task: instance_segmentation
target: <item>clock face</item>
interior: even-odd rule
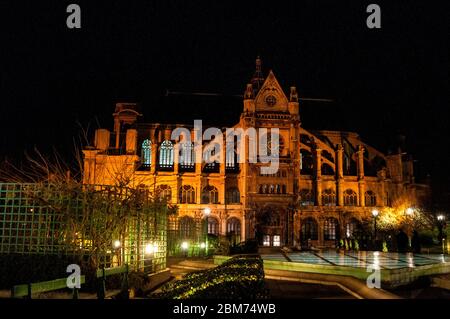
[[[265,99],[266,104],[271,107],[273,107],[276,103],[277,102],[276,97],[272,95],[268,95]]]

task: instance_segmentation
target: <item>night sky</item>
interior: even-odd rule
[[[427,1],[256,1],[252,2],[213,1],[47,1],[0,1],[0,159],[20,160],[25,150],[30,150],[35,146],[48,153],[54,147],[64,156],[71,157],[73,136],[79,136],[80,126],[112,128],[112,114],[116,101],[140,102],[146,121],[168,123],[192,123],[193,118],[203,119],[207,124],[230,125],[238,121],[243,102],[232,95],[242,94],[254,71],[254,61],[257,54],[262,57],[265,74],[272,69],[287,93],[289,86],[296,85],[301,96],[311,98],[330,98],[334,103],[302,102],[300,108],[303,126],[308,129],[332,129],[358,132],[365,141],[386,152],[393,145],[397,134],[406,135],[406,148],[418,161],[416,166],[419,176],[430,174],[438,190],[450,188],[449,118],[446,113],[449,106],[449,14],[439,3]],[[66,7],[70,2],[81,5],[82,27],[79,31],[66,28]],[[368,29],[366,25],[366,6],[373,2],[381,5],[382,29]],[[213,97],[183,96],[165,96],[167,88],[174,91],[219,93],[224,95]]]

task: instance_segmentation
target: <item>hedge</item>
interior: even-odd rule
[[[253,299],[268,298],[268,292],[264,286],[264,275],[262,259],[258,256],[237,256],[228,260],[219,266],[212,269],[195,272],[187,274],[181,280],[165,285],[160,293],[153,294],[151,298],[174,299]]]

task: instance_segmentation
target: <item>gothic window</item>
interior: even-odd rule
[[[274,194],[275,192],[275,185],[271,184],[270,187],[270,191],[269,192],[270,194]]]
[[[277,247],[281,246],[281,236],[279,235],[274,235],[273,238],[273,246]]]
[[[229,236],[230,244],[234,245],[240,243],[241,239],[241,224],[239,219],[234,217],[231,218],[227,220],[227,226],[226,231],[228,238]]]
[[[314,206],[314,196],[312,191],[308,189],[302,189],[299,191],[300,203],[303,206]]]
[[[180,238],[185,239],[191,239],[195,237],[195,223],[192,217],[186,216],[179,218],[179,228]]]
[[[357,206],[357,196],[356,192],[350,189],[348,189],[344,191],[344,205],[347,206]]]
[[[189,203],[195,203],[195,191],[193,187],[189,185],[183,185],[180,190],[180,196],[179,194],[180,200],[179,198],[180,203],[184,204]]]
[[[324,240],[334,240],[338,239],[338,221],[334,218],[326,218],[324,224]]]
[[[374,192],[369,190],[365,192],[365,205],[368,206],[375,206],[377,205],[377,201],[376,196]]]
[[[146,139],[142,142],[141,147],[141,162],[143,167],[146,168],[150,168],[151,164],[151,141],[148,139]]]
[[[189,142],[187,143],[183,143],[181,144],[180,163],[181,168],[186,169],[194,168],[195,166],[195,153],[193,143]]]
[[[280,185],[277,184],[276,187],[276,192],[277,194],[281,194],[281,189]]]
[[[172,194],[170,186],[166,185],[158,185],[156,189],[156,196],[169,202],[171,201]]]
[[[281,188],[281,190],[282,194],[286,194],[287,192],[286,185],[282,185]]]
[[[336,194],[334,190],[332,189],[327,189],[322,192],[322,205],[327,206],[335,206],[336,204]]]
[[[318,226],[316,221],[312,218],[305,218],[301,223],[301,237],[302,241],[313,240],[317,240],[318,238]]]
[[[239,219],[234,217],[230,218],[229,218],[227,222],[227,233],[229,234],[233,234],[240,235],[241,231],[241,224]]]
[[[208,217],[208,234],[218,235],[219,233],[219,223],[217,219],[213,217]]]
[[[346,237],[349,238],[354,238],[356,235],[361,226],[359,221],[354,218],[352,218],[346,225]]]
[[[160,168],[173,168],[174,158],[174,151],[172,142],[168,140],[164,140],[161,145],[160,150],[159,164]]]
[[[205,187],[204,186],[202,193],[202,202],[203,204],[214,203],[218,203],[218,191],[216,187],[210,185]]]
[[[236,204],[240,203],[240,196],[239,189],[236,187],[231,187],[233,188],[228,188],[226,192],[226,203],[231,204]]]

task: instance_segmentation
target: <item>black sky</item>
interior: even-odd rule
[[[421,176],[430,172],[436,184],[448,187],[450,183],[449,118],[446,111],[449,106],[449,21],[447,11],[439,2],[419,1],[247,1],[136,1],[24,1],[16,0],[0,2],[0,94],[0,157],[17,158],[35,146],[45,151],[55,146],[62,155],[72,152],[72,139],[79,131],[78,122],[85,126],[94,118],[104,127],[111,127],[114,103],[118,101],[140,102],[147,121],[158,122],[191,123],[194,118],[202,118],[206,123],[228,125],[238,120],[242,105],[241,99],[232,98],[164,97],[166,89],[189,92],[219,92],[227,95],[242,94],[253,72],[255,55],[261,55],[265,72],[272,69],[286,91],[295,84],[302,96],[330,98],[336,101],[332,104],[306,102],[301,104],[302,125],[308,129],[340,129],[358,132],[369,143],[386,152],[398,133],[406,135],[408,149],[418,160],[417,166]],[[380,4],[382,12],[382,30],[371,30],[366,27],[366,6],[373,2]],[[82,11],[82,30],[69,30],[66,26],[66,5],[78,2]]]

